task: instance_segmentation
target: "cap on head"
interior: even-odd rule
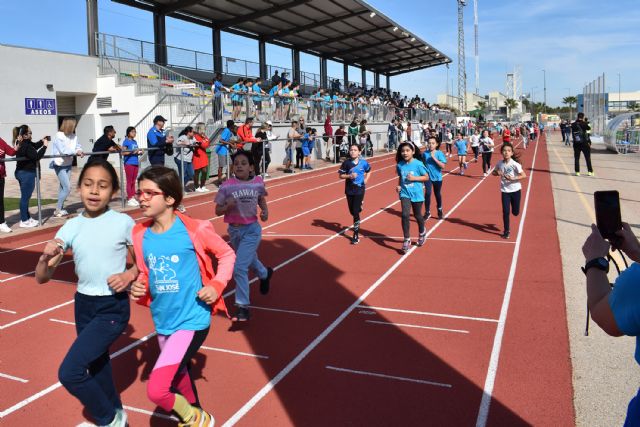
[[[167,121],[163,116],[159,115],[158,115],[154,117],[153,122],[155,125],[158,122],[163,122],[163,123]]]

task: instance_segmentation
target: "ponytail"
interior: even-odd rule
[[[13,139],[14,143],[16,142],[19,136],[21,136],[25,135],[28,131],[28,129],[29,129],[27,125],[23,125],[15,127],[14,127],[12,132],[13,134]]]

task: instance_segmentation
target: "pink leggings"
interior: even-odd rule
[[[126,178],[126,191],[127,199],[132,199],[135,195],[135,189],[136,181],[138,173],[139,166],[135,165],[125,164],[124,166]]]
[[[173,410],[175,402],[175,394],[171,391],[172,387],[176,390],[192,405],[199,405],[197,391],[189,372],[190,361],[203,343],[210,328],[198,331],[179,330],[171,335],[158,335],[158,340],[161,352],[147,383],[147,395],[152,402],[168,412]]]

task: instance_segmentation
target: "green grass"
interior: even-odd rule
[[[5,211],[9,211],[18,209],[20,200],[19,198],[9,197],[4,198]],[[42,205],[55,203],[58,201],[55,199],[42,199]],[[29,202],[29,207],[33,207],[37,206],[37,199],[32,198]]]

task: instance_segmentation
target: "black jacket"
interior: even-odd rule
[[[584,121],[579,121],[577,120],[571,124],[571,130],[574,144],[588,143],[590,142],[589,137],[587,131],[591,129],[590,125]]]
[[[16,152],[16,158],[27,158],[24,160],[18,160],[16,163],[16,171],[21,170],[36,171],[37,167],[39,170],[39,161],[45,154],[47,148],[42,140],[33,143],[31,140],[23,140]]]

